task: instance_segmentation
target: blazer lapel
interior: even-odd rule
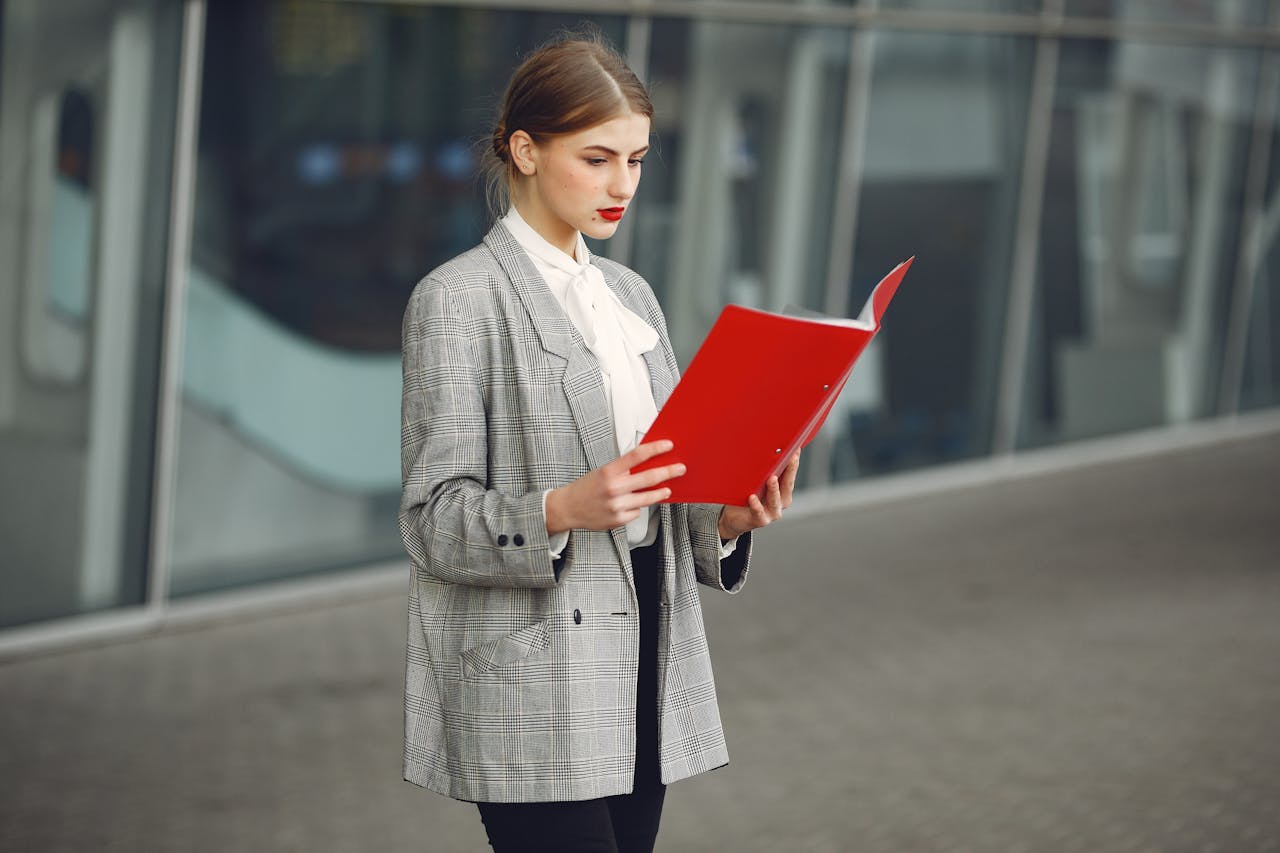
[[[660,411],[674,389],[675,376],[669,366],[665,355],[663,342],[660,340],[657,346],[643,356],[648,366],[655,405]]]
[[[513,288],[528,314],[544,350],[566,361],[562,382],[590,468],[598,468],[617,456],[609,404],[605,393],[598,363],[524,251],[501,223],[496,223],[484,239],[507,274]]]
[[[532,320],[532,325],[544,350],[568,361],[576,345],[586,349],[569,320],[532,262],[507,229],[501,222],[495,224],[485,237],[484,242],[501,265],[515,292]]]
[[[565,361],[562,383],[590,469],[597,469],[616,458],[617,451],[610,407],[604,388],[599,365],[525,252],[501,223],[496,223],[483,240],[494,254],[531,319],[543,349]],[[629,547],[622,527],[610,531],[630,583]]]

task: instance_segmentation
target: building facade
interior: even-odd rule
[[[812,489],[964,461],[989,461],[1100,436],[1164,429],[1275,407],[1280,400],[1280,135],[1280,3],[1275,0],[990,0],[473,2],[298,0],[0,0],[0,645],[37,627],[51,636],[109,617],[127,629],[154,625],[174,603],[398,560],[400,316],[411,288],[429,269],[479,241],[490,221],[475,171],[502,86],[522,55],[562,30],[591,23],[612,40],[650,86],[658,116],[633,216],[599,251],[644,273],[663,302],[679,356],[686,363],[724,303],[854,314],[881,275],[909,255],[918,258],[879,335],[804,462],[802,484]]]

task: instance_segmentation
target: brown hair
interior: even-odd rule
[[[576,132],[630,112],[641,114],[652,119],[654,111],[645,87],[623,60],[598,31],[590,30],[563,36],[530,54],[513,74],[503,98],[499,114],[483,159],[487,196],[491,215],[502,216],[510,202],[510,187],[519,175],[510,155],[509,138],[515,131],[524,130],[537,144],[551,136]]]

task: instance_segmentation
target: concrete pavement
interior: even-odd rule
[[[761,535],[751,580],[741,596],[703,595],[732,765],[670,788],[659,851],[1009,851],[1280,851],[1280,434],[794,519]],[[475,810],[399,781],[404,596],[397,594],[0,664],[0,851],[450,851],[487,850]]]

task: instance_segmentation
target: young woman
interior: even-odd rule
[[[671,448],[669,441],[636,445],[679,377],[662,313],[648,284],[631,270],[589,253],[581,235],[605,240],[628,212],[648,149],[652,106],[642,83],[598,37],[559,40],[529,56],[511,79],[492,138],[491,184],[506,212],[477,247],[436,269],[417,285],[404,315],[401,531],[412,564],[405,693],[405,779],[477,805],[496,851],[652,851],[667,784],[728,763],[695,583],[735,593],[745,581],[752,549],[750,532],[775,520],[790,503],[798,458],[746,507],[664,504],[664,482],[685,472],[679,464],[631,475],[630,468]]]

